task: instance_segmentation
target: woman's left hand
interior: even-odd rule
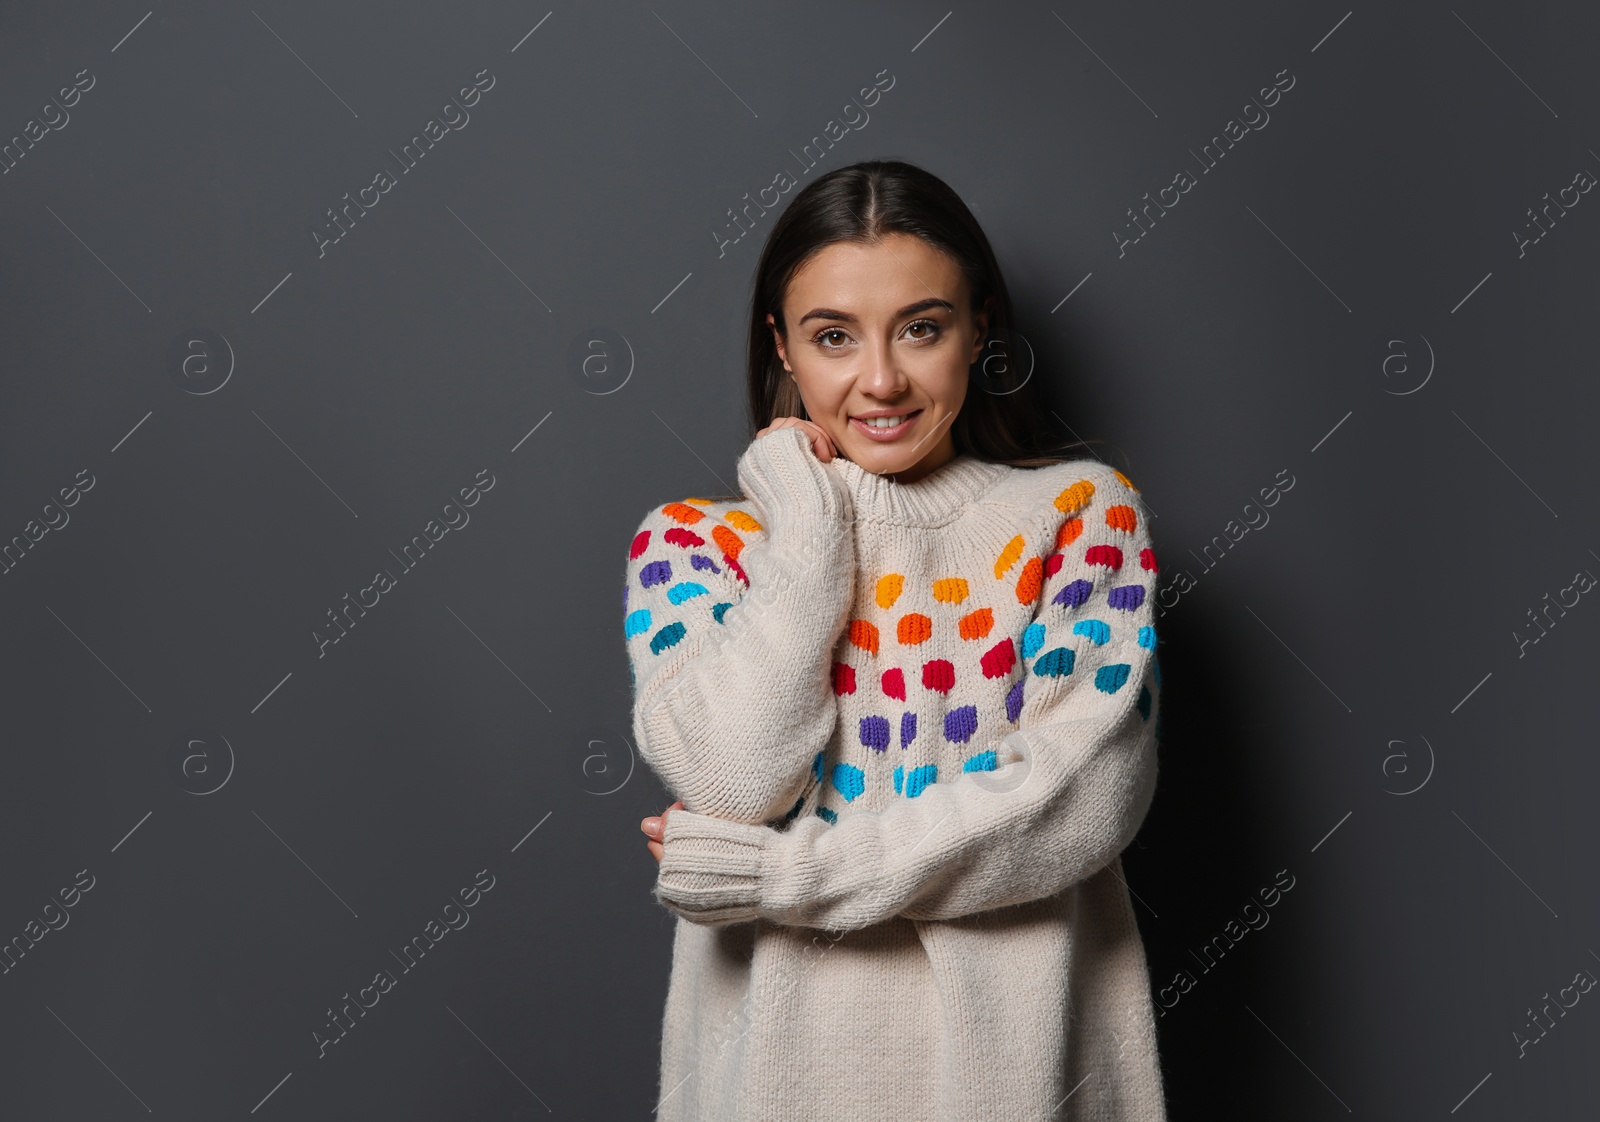
[[[679,800],[670,805],[659,817],[648,817],[642,820],[641,829],[647,836],[647,848],[658,863],[661,861],[664,849],[663,839],[667,814],[674,809],[684,807],[683,801]]]

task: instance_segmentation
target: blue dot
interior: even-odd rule
[[[963,764],[963,772],[988,771],[996,770],[997,764],[997,752],[991,749],[969,758]]]
[[[725,623],[724,616],[725,612],[733,605],[727,602],[722,602],[713,606],[712,613],[717,623]]]
[[[928,786],[936,782],[937,770],[937,765],[930,764],[917,767],[907,774],[905,780],[905,797],[916,797]]]
[[[831,824],[837,823],[837,813],[829,808],[819,806],[816,811],[817,816],[821,817]]]
[[[864,792],[865,784],[864,772],[859,768],[840,762],[834,765],[832,772],[832,780],[835,787],[847,801],[852,801]]]
[[[1138,709],[1143,719],[1148,719],[1151,711],[1152,701],[1152,696],[1147,686],[1141,686],[1141,690],[1137,702]]]
[[[897,765],[892,774],[895,793],[898,794],[902,793],[904,776],[904,765]]]
[[[685,581],[672,586],[668,591],[668,599],[675,605],[680,604],[697,596],[706,595],[709,591],[699,582]]]
[[[1036,676],[1058,677],[1071,673],[1075,662],[1075,652],[1069,648],[1055,648],[1038,659],[1034,664],[1034,672]]]
[[[1114,693],[1122,687],[1128,679],[1131,669],[1130,665],[1125,663],[1116,663],[1102,666],[1097,671],[1095,677],[1095,684],[1097,688],[1106,693]]]
[[[1021,648],[1022,657],[1030,658],[1042,647],[1045,640],[1046,627],[1039,623],[1033,623],[1026,628],[1023,634]]]
[[[1073,634],[1086,636],[1097,646],[1105,644],[1110,639],[1110,627],[1102,621],[1091,619],[1077,622],[1072,629]]]
[[[650,647],[653,653],[658,654],[675,645],[683,638],[686,633],[685,625],[681,622],[674,622],[661,629],[650,641]]]
[[[812,762],[812,770],[816,780],[820,782],[823,777],[823,765],[824,751],[818,751],[815,756]]]
[[[1147,625],[1141,627],[1138,632],[1138,644],[1142,647],[1148,649],[1155,649],[1156,643],[1156,633],[1154,627]]]
[[[625,637],[629,638],[648,630],[651,625],[651,612],[647,609],[639,609],[629,614],[625,620]]]

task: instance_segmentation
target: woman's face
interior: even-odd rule
[[[913,482],[956,456],[951,426],[966,397],[969,365],[977,361],[987,329],[987,315],[970,311],[970,290],[958,265],[944,253],[915,236],[895,232],[877,243],[838,242],[815,253],[792,277],[782,305],[788,337],[783,337],[769,314],[780,358],[795,380],[810,419],[826,431],[843,456],[874,474],[892,474],[898,482]],[[888,428],[870,423],[875,418],[888,418]]]

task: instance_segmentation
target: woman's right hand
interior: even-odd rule
[[[820,426],[811,421],[791,416],[776,419],[773,423],[759,431],[756,435],[757,440],[770,433],[785,428],[798,428],[808,437],[817,460],[827,464],[838,453],[831,438]]]

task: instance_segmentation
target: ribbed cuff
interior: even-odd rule
[[[769,536],[786,537],[805,530],[811,523],[848,524],[853,518],[850,493],[837,473],[817,460],[808,435],[802,430],[791,426],[754,439],[735,465],[742,491],[762,507],[772,525],[768,526]]]
[[[714,925],[749,921],[758,918],[762,884],[762,870],[767,849],[778,836],[771,828],[727,821],[677,808],[667,813],[663,849],[654,896],[662,904],[695,923]]]

